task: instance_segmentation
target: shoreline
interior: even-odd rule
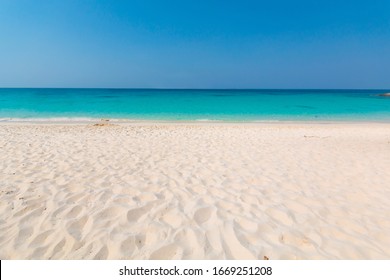
[[[121,119],[99,118],[32,118],[22,119],[0,118],[0,125],[5,124],[52,124],[65,125],[99,124],[103,123],[108,124],[122,124],[126,125],[135,124],[135,125],[140,124],[150,125],[159,124],[169,124],[176,125],[180,124],[185,125],[204,125],[216,124],[227,125],[231,124],[238,125],[274,124],[360,124],[390,124],[390,119],[376,120],[365,119],[345,120],[294,120],[296,119],[288,120],[234,120],[166,120],[132,119]]]

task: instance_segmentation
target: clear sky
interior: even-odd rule
[[[390,0],[294,0],[231,0],[126,0],[0,0],[0,87],[106,87],[121,88],[136,87],[159,88],[369,88],[390,89]]]

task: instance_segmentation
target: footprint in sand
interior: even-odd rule
[[[20,245],[25,244],[26,240],[32,236],[34,231],[34,228],[31,226],[23,228],[19,231],[19,232],[18,236],[15,241],[15,247],[18,247]]]
[[[194,216],[195,221],[199,224],[202,224],[208,221],[210,218],[214,210],[210,207],[199,208],[195,213]]]
[[[115,217],[116,217],[122,213],[122,212],[121,208],[117,207],[109,207],[105,209],[104,209],[98,213],[97,212],[96,218],[100,220],[104,220],[111,219]]]
[[[71,219],[75,218],[79,215],[82,210],[83,207],[79,205],[73,207],[72,208],[68,213],[66,216],[66,218]]]
[[[91,257],[91,256],[93,249],[93,245],[91,242],[90,244],[86,246],[85,244],[80,251],[81,255],[80,253],[80,259],[90,259]]]
[[[48,246],[40,247],[34,250],[34,251],[29,257],[29,259],[46,259],[45,254],[47,251],[49,247],[49,244]]]
[[[142,234],[141,236],[141,234],[136,236],[135,237],[135,245],[139,248],[137,249],[142,249],[143,246],[144,248],[145,244],[146,236]]]
[[[50,236],[53,231],[54,230],[48,230],[36,236],[32,242],[30,243],[29,247],[39,247],[43,244],[45,243],[46,239]]]
[[[20,220],[19,224],[21,225],[30,224],[34,224],[36,223],[38,218],[42,217],[42,214],[45,209],[46,208],[42,207],[34,210],[30,213],[24,216]]]
[[[133,236],[130,236],[121,243],[120,248],[120,249],[124,256],[132,256],[136,249],[137,248],[135,244],[135,240]]]
[[[170,245],[163,246],[163,247],[155,251],[150,255],[150,259],[153,260],[166,260],[177,259],[181,259],[183,251],[180,247],[174,244],[170,244]]]
[[[168,232],[172,231],[171,230],[170,227],[162,226],[162,224],[158,222],[159,223],[155,223],[148,225],[148,226],[145,230],[145,245],[150,246],[157,246],[157,244],[160,244],[161,240],[166,240],[168,236]]]
[[[93,259],[96,260],[106,260],[108,256],[108,251],[107,246],[103,246],[96,255],[95,255]]]
[[[71,251],[74,252],[79,250],[85,246],[87,244],[85,243],[87,242],[83,241],[74,240],[73,245]]]
[[[35,204],[33,205],[27,206],[17,212],[13,215],[15,217],[24,216],[25,214],[30,213],[30,214],[34,213],[34,216],[40,216],[44,208],[42,206],[40,209],[36,209],[40,207],[40,205],[39,204]]]
[[[48,259],[60,259],[61,253],[63,253],[62,251],[66,243],[66,239],[64,238],[59,242],[58,242],[56,246],[54,248],[52,252],[53,252],[51,257]]]
[[[181,224],[182,226],[183,220],[181,214],[177,209],[173,208],[174,209],[170,209],[165,213],[164,213],[161,219],[163,221],[170,226],[174,228],[178,228]]]
[[[156,195],[152,193],[143,193],[139,195],[138,198],[140,202],[149,202],[153,201],[157,199]]]
[[[70,235],[77,240],[81,240],[83,233],[83,229],[88,221],[89,219],[89,217],[87,216],[83,216],[83,217],[79,219],[76,221],[72,222],[67,226],[67,230]]]
[[[189,256],[193,259],[205,259],[205,251],[207,247],[207,239],[204,234],[204,231],[200,229],[192,229],[185,226],[175,233],[174,238],[174,243],[183,246],[183,257]]]
[[[67,211],[68,207],[69,206],[66,205],[62,206],[53,212],[52,217],[52,218],[57,219],[60,214],[62,214],[66,209]]]
[[[136,208],[128,211],[127,214],[127,218],[128,222],[136,222],[143,216],[147,214],[148,214],[148,212],[153,206],[154,205],[150,204],[142,207]]]

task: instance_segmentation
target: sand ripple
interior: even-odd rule
[[[390,259],[390,253],[390,126],[386,124],[248,124],[244,125],[222,124],[183,125],[177,124],[97,126],[85,125],[36,125],[2,124],[0,130],[0,259],[283,259]]]

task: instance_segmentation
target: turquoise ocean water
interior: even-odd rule
[[[0,120],[5,121],[14,119],[81,118],[141,119],[146,120],[215,120],[238,121],[317,120],[357,120],[390,121],[390,98],[378,96],[388,90],[379,90],[375,91],[363,90],[172,90],[142,89],[10,89],[2,88],[0,92]]]

